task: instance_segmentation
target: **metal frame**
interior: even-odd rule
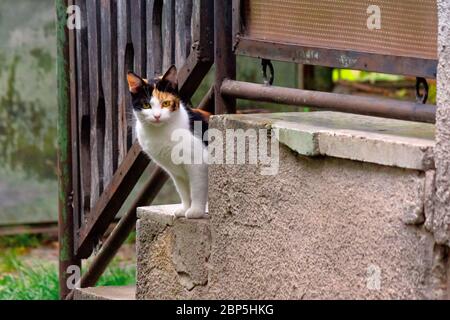
[[[235,65],[235,54],[244,54],[256,58],[273,59],[307,64],[349,68],[436,78],[437,61],[429,60],[372,54],[320,48],[306,48],[299,45],[290,45],[245,38],[240,35],[242,29],[241,0],[229,0],[225,1],[216,1],[215,22],[215,32],[216,46],[215,53],[216,73],[215,93],[216,111],[235,112],[235,99],[239,98],[257,101],[280,103],[299,106],[308,106],[330,110],[431,123],[435,122],[436,106],[388,99],[371,98],[296,89],[282,88],[236,81]],[[233,39],[235,45],[231,46],[228,37]],[[337,59],[343,56],[351,59]]]
[[[306,47],[298,45],[278,43],[252,39],[237,35],[235,39],[235,53],[241,55],[259,58],[270,59],[289,62],[294,62],[300,64],[324,66],[345,69],[351,69],[402,75],[435,79],[437,71],[437,60],[424,59],[359,52],[338,50],[321,48]]]
[[[252,39],[243,35],[243,30],[245,23],[241,10],[242,0],[233,0],[233,30],[234,52],[239,55],[290,62],[309,65],[327,66],[329,67],[362,70],[377,72],[436,79],[437,67],[437,60],[398,56],[377,54],[373,53],[330,49],[317,47],[309,47],[296,44],[266,41],[257,39]]]

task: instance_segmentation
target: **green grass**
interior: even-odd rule
[[[16,271],[15,273],[7,274],[0,278],[0,300],[58,300],[58,279],[56,267],[52,266],[38,265],[31,267],[23,266],[17,259]]]
[[[9,268],[9,273],[0,274],[0,300],[57,300],[59,296],[58,272],[56,266],[51,264],[35,264],[31,266],[22,263],[18,254],[11,248],[8,254],[2,255],[3,272]],[[126,267],[119,266],[117,263],[113,263],[101,278],[98,283],[99,286],[120,286],[131,285],[135,283],[135,276],[136,270],[134,266]]]
[[[38,235],[23,234],[21,235],[6,236],[0,237],[0,249],[3,248],[20,248],[24,247],[31,248],[35,248],[39,246],[42,242],[44,240],[42,236]]]

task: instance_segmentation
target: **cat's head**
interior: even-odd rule
[[[129,88],[132,98],[132,104],[134,113],[140,122],[155,126],[160,126],[168,123],[173,116],[177,113],[180,107],[180,98],[178,92],[178,78],[176,66],[171,66],[167,72],[161,77],[149,80],[144,79],[132,72],[128,73],[127,77]]]

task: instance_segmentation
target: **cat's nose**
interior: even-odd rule
[[[160,120],[161,116],[162,115],[154,115],[155,120]]]

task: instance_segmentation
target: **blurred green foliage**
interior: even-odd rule
[[[259,83],[263,83],[263,80],[261,66],[261,60],[253,58],[238,56],[237,61],[237,80]],[[275,72],[274,85],[293,88],[298,87],[297,76],[297,68],[295,64],[283,62],[273,61]],[[273,112],[283,112],[302,111],[304,108],[289,106],[267,103],[255,102],[243,100],[238,100],[238,109],[267,109]],[[199,87],[192,100],[193,104],[197,105],[206,94],[213,84],[214,78],[214,68],[212,68]]]
[[[57,266],[53,264],[47,264],[37,263],[31,266],[25,264],[16,256],[10,257],[14,272],[0,275],[0,300],[59,300],[59,282]],[[124,267],[113,263],[106,271],[98,282],[98,286],[126,286],[135,284],[136,280],[136,268],[133,266]]]

